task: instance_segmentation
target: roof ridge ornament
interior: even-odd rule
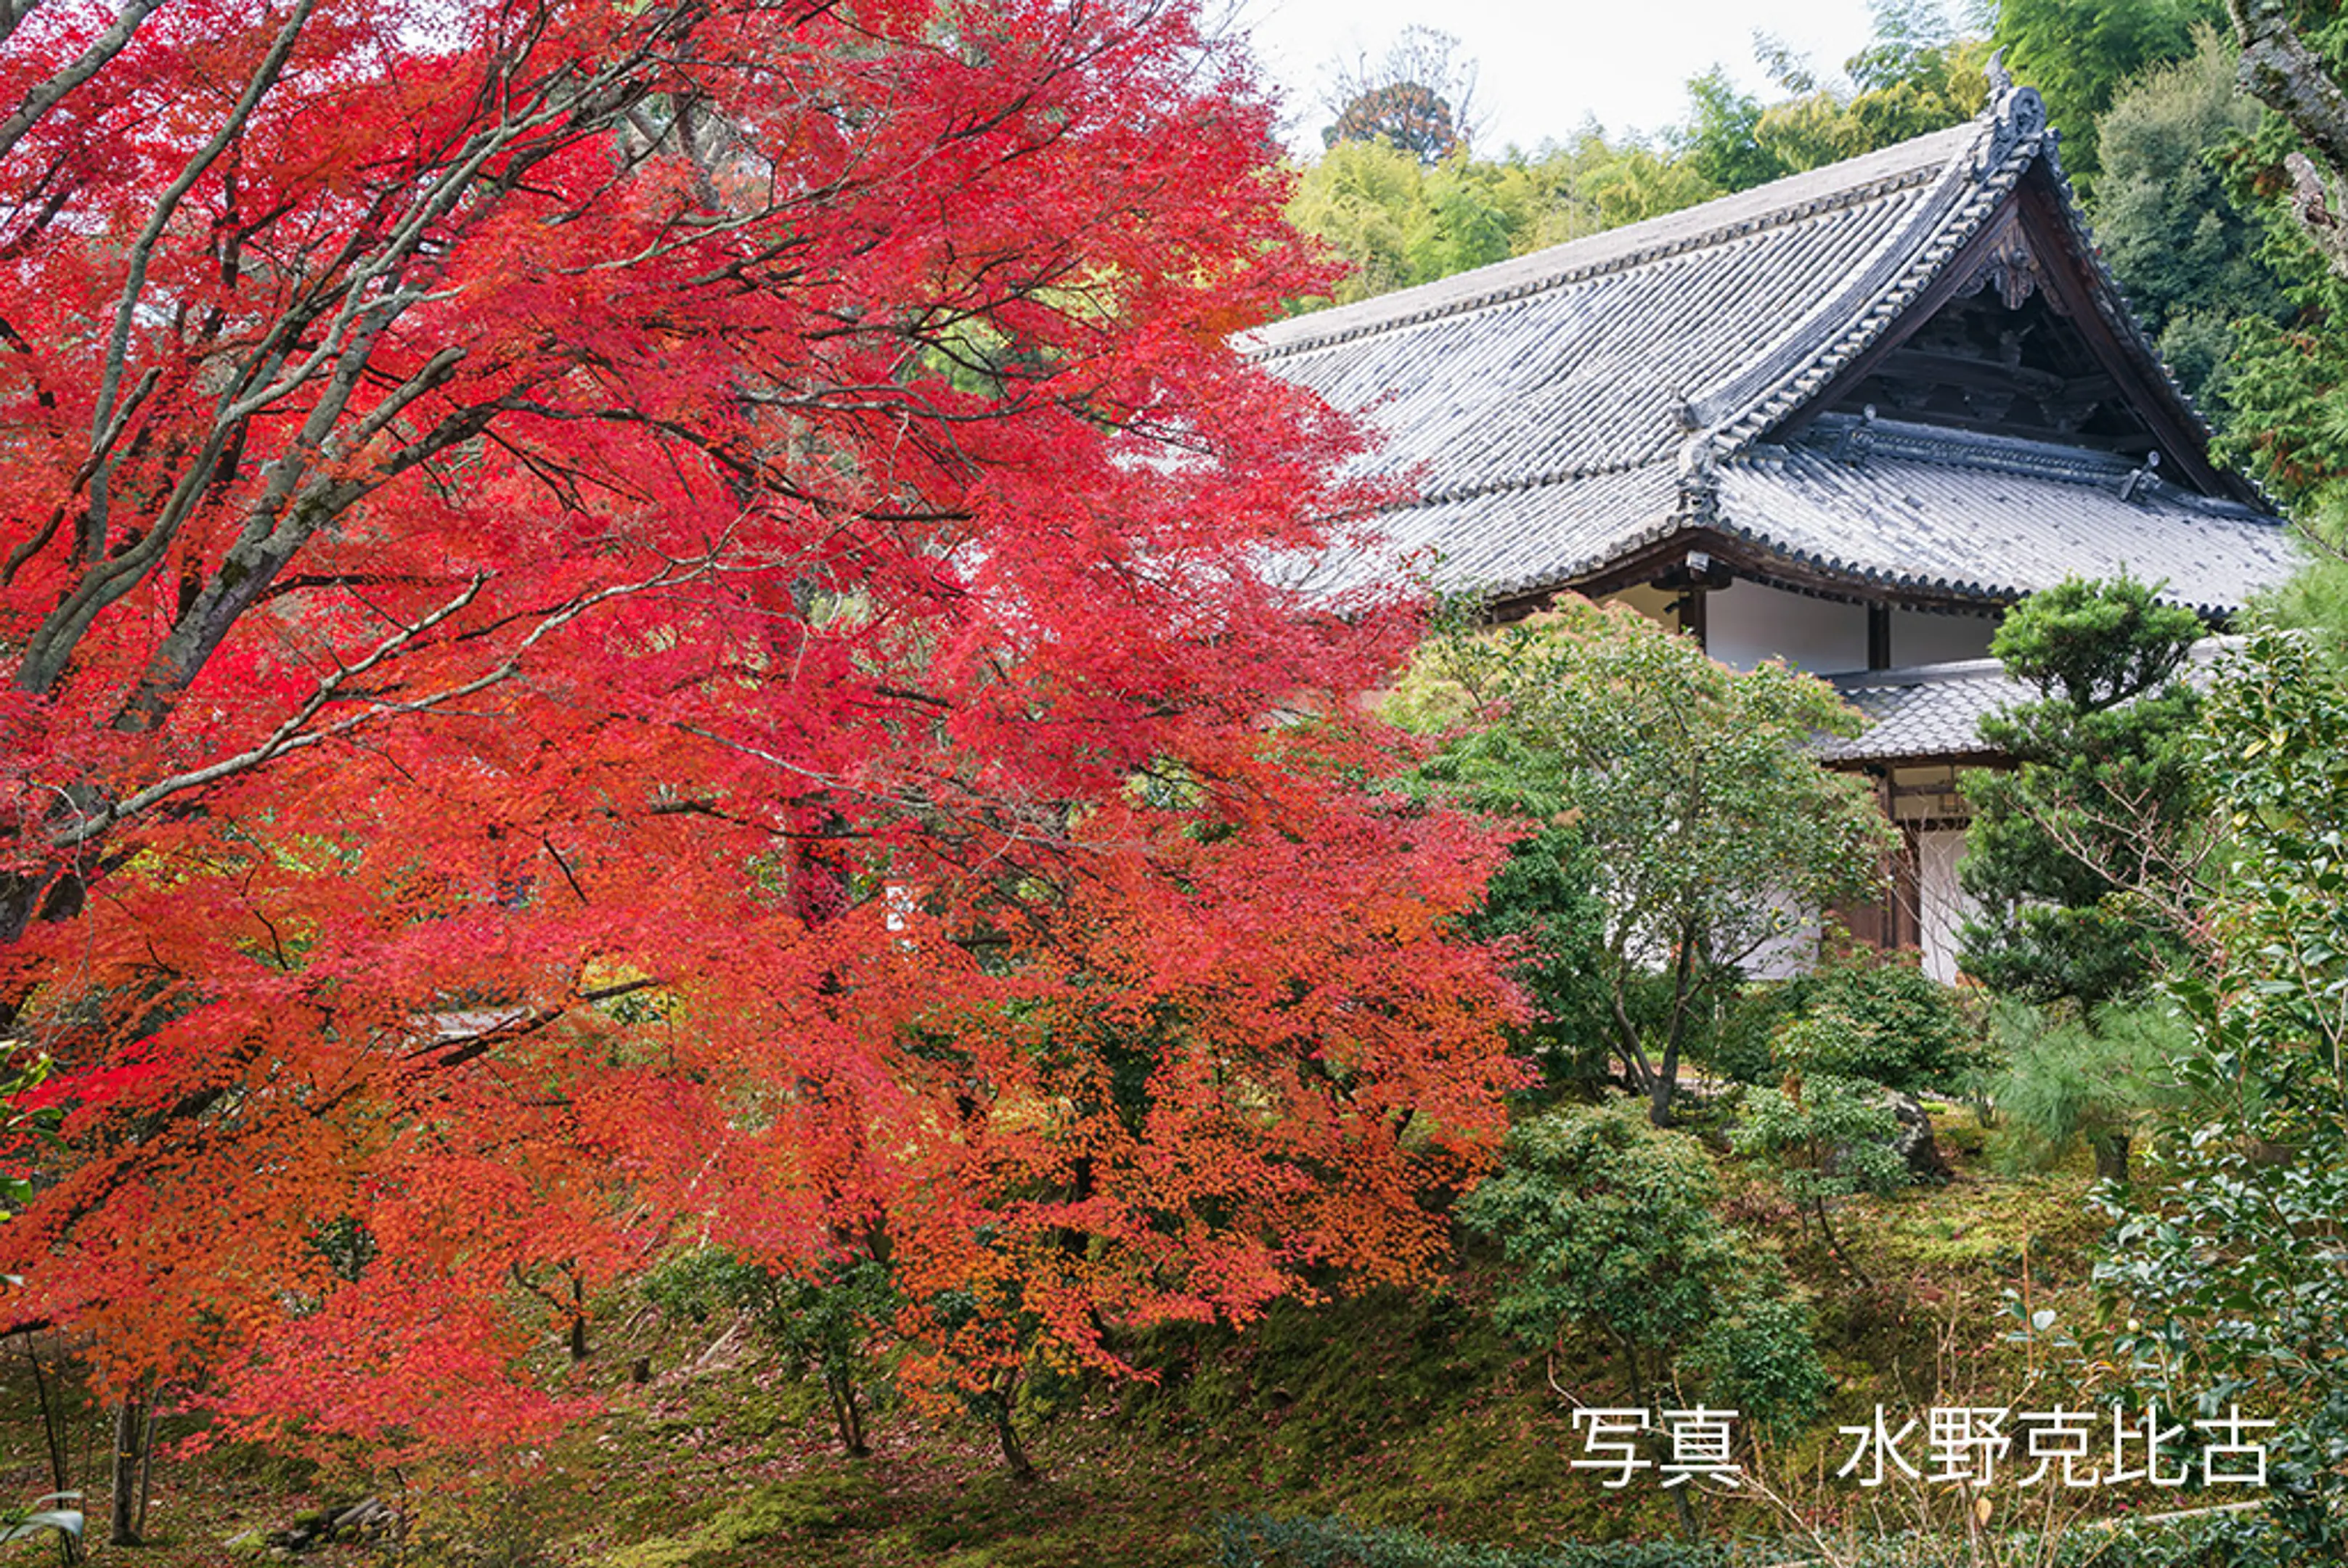
[[[1833,445],[1831,455],[1837,459],[1864,466],[1873,452],[1876,443],[1875,425],[1878,415],[1877,405],[1871,403],[1865,405],[1859,421],[1843,425]]]
[[[2033,87],[2016,86],[2003,64],[2003,48],[1993,54],[1986,70],[1991,89],[1982,118],[1988,121],[1988,135],[1973,169],[1977,179],[1985,180],[1996,172],[2025,142],[2043,141],[2049,137],[2047,116],[2042,96]]]
[[[1683,527],[1704,527],[1718,518],[1719,507],[1720,456],[1713,432],[1704,431],[1689,436],[1680,447],[1674,517]]]

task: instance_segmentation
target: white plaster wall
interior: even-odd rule
[[[1987,658],[1997,621],[1991,616],[1936,614],[1894,608],[1890,631],[1890,665],[1897,668]]]
[[[1933,979],[1951,985],[1957,979],[1957,938],[1963,920],[1974,912],[1976,906],[1959,886],[1956,868],[1963,854],[1965,836],[1963,828],[1928,829],[1918,834],[1920,926],[1922,967]]]
[[[1770,899],[1771,907],[1792,922],[1785,933],[1764,943],[1744,961],[1743,971],[1750,980],[1787,980],[1816,969],[1818,964],[1823,925],[1814,917],[1798,912],[1790,900],[1782,897]]]
[[[1735,670],[1749,671],[1771,657],[1781,658],[1797,668],[1821,675],[1865,670],[1868,663],[1867,610],[1863,605],[1816,599],[1741,580],[1707,595],[1705,612],[1706,649],[1714,658]]]

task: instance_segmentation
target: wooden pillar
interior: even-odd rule
[[[1892,668],[1891,627],[1891,609],[1887,605],[1871,603],[1867,606],[1868,633],[1868,670],[1881,670]]]
[[[1895,853],[1894,882],[1890,902],[1892,917],[1890,948],[1904,951],[1921,948],[1922,919],[1921,833],[1914,823],[1896,823],[1900,839]]]
[[[1882,869],[1883,874],[1875,895],[1864,903],[1828,911],[1846,927],[1852,938],[1877,948],[1887,950],[1895,947],[1899,918],[1898,889],[1900,881],[1899,851],[1895,848]],[[1870,768],[1866,771],[1873,783],[1879,805],[1889,821],[1893,803],[1889,768]]]

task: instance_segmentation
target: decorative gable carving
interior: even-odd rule
[[[2016,210],[2008,208],[1982,237],[1986,252],[1955,292],[1962,299],[1993,288],[2008,312],[2018,311],[2044,284],[2044,268]],[[2046,303],[2058,313],[2068,313],[2060,297],[2049,292]]]

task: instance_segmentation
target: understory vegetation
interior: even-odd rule
[[[167,1416],[148,1522],[158,1565],[267,1559],[270,1535],[293,1530],[304,1515],[374,1492],[409,1508],[407,1561],[438,1565],[609,1564],[609,1568],[752,1568],[752,1564],[956,1564],[959,1568],[1357,1563],[1417,1568],[1673,1568],[1718,1561],[1734,1533],[1780,1544],[1753,1562],[1818,1556],[1768,1504],[1705,1498],[1707,1546],[1690,1551],[1669,1496],[1650,1484],[1618,1493],[1570,1465],[1581,1447],[1562,1387],[1591,1401],[1633,1402],[1619,1345],[1585,1319],[1546,1344],[1502,1327],[1502,1306],[1518,1277],[1498,1244],[1469,1235],[1455,1264],[1426,1287],[1279,1305],[1249,1329],[1160,1329],[1129,1348],[1155,1381],[1060,1380],[1023,1393],[1015,1415],[1041,1476],[1032,1486],[1012,1480],[984,1419],[910,1404],[880,1359],[869,1365],[868,1458],[844,1454],[819,1372],[761,1331],[755,1307],[694,1321],[627,1294],[599,1301],[581,1377],[613,1395],[609,1413],[472,1480],[422,1470],[402,1478],[236,1446],[183,1459],[173,1450],[195,1419]],[[2094,1177],[2083,1154],[2044,1173],[2002,1171],[1971,1110],[1935,1101],[1931,1109],[1952,1180],[1843,1202],[1838,1212],[1865,1286],[1827,1250],[1758,1163],[1728,1152],[1715,1125],[1659,1135],[1632,1111],[1621,1120],[1632,1135],[1670,1139],[1716,1206],[1687,1220],[1735,1232],[1736,1274],[1798,1311],[1788,1349],[1824,1375],[1803,1389],[1816,1411],[1772,1443],[1766,1471],[1773,1486],[1842,1547],[1910,1527],[1919,1505],[1950,1523],[1946,1499],[1873,1494],[1833,1475],[1850,1445],[1833,1427],[1866,1421],[1876,1403],[1916,1412],[1935,1402],[2024,1403],[2077,1376],[2047,1333],[2026,1339],[2011,1301],[2057,1313],[2064,1332],[2095,1318],[2092,1263],[2102,1225],[2081,1202]],[[62,1410],[73,1476],[102,1515],[109,1413],[88,1407],[59,1341],[35,1337]],[[4,1347],[5,1481],[26,1495],[46,1488],[48,1466],[24,1339]],[[2137,1489],[2104,1494],[2103,1516],[2193,1504]],[[375,1560],[386,1541],[310,1546],[302,1561]],[[1643,1553],[1567,1554],[1563,1543],[1623,1542],[1651,1540]]]

